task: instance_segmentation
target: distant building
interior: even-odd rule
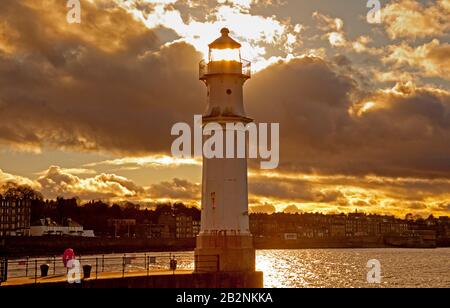
[[[30,236],[65,236],[88,237],[94,237],[94,230],[84,230],[84,227],[71,219],[67,219],[63,225],[59,225],[54,221],[49,218],[41,219],[33,223],[30,228]]]
[[[335,221],[337,222],[333,222],[330,226],[330,236],[333,237],[345,237],[346,235],[346,226],[345,221]]]
[[[440,216],[438,222],[437,234],[439,238],[450,238],[450,218],[446,216]]]
[[[108,219],[107,224],[108,222],[108,227],[113,228],[114,230],[114,237],[118,237],[122,235],[126,235],[127,237],[131,237],[132,234],[134,234],[134,228],[136,225],[136,220],[134,219]]]
[[[26,199],[22,200],[23,199],[4,198],[0,195],[0,237],[15,236],[28,236],[30,231],[30,216],[31,200]]]
[[[161,232],[161,238],[171,239],[176,237],[176,219],[174,215],[170,212],[165,212],[161,213],[158,219],[158,224],[164,226]]]
[[[201,229],[201,222],[198,220],[193,220],[192,223],[192,229],[194,237],[195,237],[200,233]]]
[[[296,241],[298,238],[297,233],[285,233],[284,235],[284,239],[289,241],[290,240]]]
[[[195,238],[200,232],[200,221],[194,220],[193,217],[184,214],[174,215],[170,212],[162,212],[159,217],[157,223],[146,223],[137,225],[136,230],[137,237],[144,238],[155,238],[172,239],[176,238],[178,239]]]
[[[180,239],[185,238],[193,238],[194,236],[193,230],[192,217],[181,214],[176,216],[176,238]]]
[[[274,237],[286,240],[285,234],[292,234],[296,233],[299,239],[310,239],[354,237],[377,237],[389,235],[406,233],[411,229],[411,225],[406,220],[398,219],[393,216],[369,215],[358,213],[330,215],[308,213],[296,215],[279,213],[271,215],[263,214],[254,214],[250,216],[250,224],[251,232],[255,237],[264,238]],[[438,229],[438,235],[442,234],[444,238],[447,233],[449,225],[445,217],[441,217],[433,223],[428,222],[425,227]],[[423,229],[423,226],[414,226],[415,229]]]
[[[145,223],[136,225],[136,237],[141,238],[148,238],[157,239],[162,238],[163,233],[167,233],[165,225],[152,223],[153,222],[147,222]]]

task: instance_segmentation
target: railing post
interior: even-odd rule
[[[26,264],[26,273],[25,277],[28,277],[28,270],[29,262],[29,258],[27,255]]]
[[[124,278],[125,272],[125,254],[122,258],[122,278]]]
[[[7,257],[0,257],[0,286],[2,282],[6,282],[8,279],[8,264],[9,262]]]
[[[104,253],[102,256],[102,274],[104,271]]]
[[[198,262],[198,255],[195,255],[194,253],[194,272],[197,272]]]
[[[35,259],[35,285],[37,282],[37,259]]]
[[[98,257],[96,257],[96,279],[98,279]]]
[[[149,255],[147,258],[146,256],[147,269],[146,267],[147,271],[147,276],[149,276],[149,267],[150,263],[149,260],[150,262],[149,257],[150,259]]]
[[[54,256],[53,259],[53,275],[57,274],[56,273],[56,256]]]
[[[7,281],[8,279],[8,271],[9,261],[7,256],[5,259],[5,266],[4,264],[5,268],[5,277]]]

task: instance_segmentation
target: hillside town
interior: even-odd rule
[[[153,239],[193,239],[200,233],[200,210],[194,207],[188,207],[180,203],[156,205],[153,209],[144,208],[132,203],[114,204],[110,205],[101,201],[92,201],[82,205],[77,198],[68,199],[44,200],[36,191],[15,188],[0,197],[0,237],[38,237],[49,236],[72,237],[87,237]],[[256,242],[263,243],[270,249],[270,245],[279,246],[281,242],[293,243],[303,241],[313,241],[332,244],[337,242],[341,245],[358,239],[363,243],[382,243],[402,247],[432,247],[448,245],[450,237],[450,218],[430,216],[426,218],[418,217],[409,214],[403,219],[392,216],[369,214],[356,211],[354,213],[342,214],[300,213],[293,214],[283,213],[266,214],[262,213],[250,213],[250,228]]]

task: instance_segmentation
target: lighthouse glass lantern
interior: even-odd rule
[[[221,30],[222,36],[209,45],[209,62],[224,61],[237,62],[241,62],[241,55],[240,51],[241,45],[229,36],[229,29],[225,28]]]
[[[230,31],[226,28],[221,29],[221,36],[209,45],[209,49],[208,60],[200,62],[200,80],[207,82],[208,77],[219,74],[233,74],[241,75],[244,82],[251,77],[251,63],[248,61],[241,58],[241,44],[237,42],[229,36]]]

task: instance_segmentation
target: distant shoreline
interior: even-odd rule
[[[70,248],[74,249],[80,255],[143,252],[169,252],[192,251],[195,249],[195,238],[183,239],[130,239],[92,238],[52,237],[22,237],[20,238],[8,238],[0,240],[0,256],[4,256],[12,258],[35,257],[39,256],[62,255],[65,249]],[[442,241],[434,244],[410,245],[386,245],[382,237],[366,237],[362,238],[342,239],[337,238],[319,239],[303,239],[295,241],[288,241],[274,238],[268,239],[255,238],[254,244],[256,249],[263,250],[304,249],[343,249],[398,248],[430,248],[450,247],[450,240]]]

